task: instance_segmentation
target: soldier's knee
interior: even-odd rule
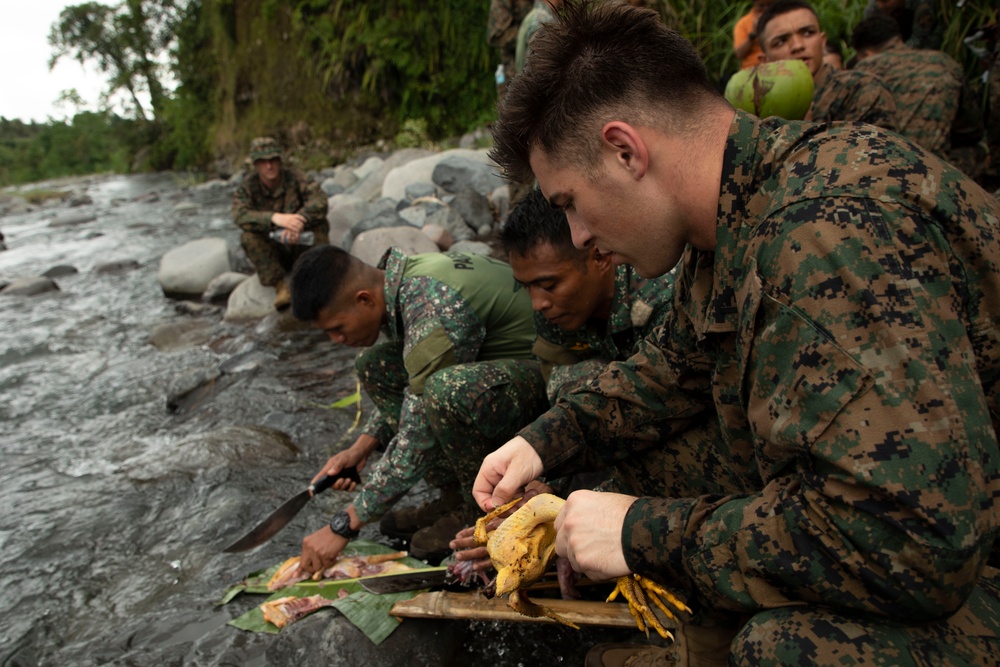
[[[460,415],[463,411],[461,402],[454,400],[458,388],[452,373],[448,373],[450,369],[445,369],[430,376],[425,383],[424,392],[424,405],[429,419],[436,430],[444,425],[457,423],[463,421]]]

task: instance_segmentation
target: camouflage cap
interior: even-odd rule
[[[250,154],[251,160],[255,162],[262,159],[267,159],[275,157],[282,158],[280,146],[276,140],[270,137],[259,137],[252,140],[250,147]]]

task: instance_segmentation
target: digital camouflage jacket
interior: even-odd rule
[[[646,339],[631,360],[612,363],[587,391],[573,393],[520,433],[538,450],[548,475],[629,457],[635,431],[655,425],[664,443],[693,420],[717,417],[733,466],[751,466],[760,474],[759,490],[743,495],[637,499],[628,510],[621,536],[629,569],[682,590],[710,607],[747,612],[805,602],[912,623],[943,617],[958,608],[969,595],[992,552],[1000,523],[1000,451],[997,440],[1000,386],[1000,203],[956,170],[910,142],[870,126],[759,120],[738,110],[725,148],[715,253],[687,248],[677,279],[675,300],[658,338]]]
[[[267,189],[256,172],[250,173],[234,193],[232,211],[234,222],[244,231],[265,234],[276,228],[270,222],[273,213],[299,213],[307,219],[305,229],[328,228],[327,214],[328,206],[328,198],[316,182],[298,170],[283,168],[281,182],[274,191]]]
[[[838,70],[827,64],[823,64],[822,68],[815,78],[819,81],[815,88],[809,119],[815,122],[828,122],[843,121],[864,122],[889,130],[896,130],[896,104],[891,92],[883,82],[871,74],[854,70]]]

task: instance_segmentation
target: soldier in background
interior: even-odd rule
[[[804,0],[778,0],[763,10],[757,24],[757,33],[767,61],[791,59],[802,60],[812,73],[815,85],[813,103],[806,119],[817,122],[846,121],[866,122],[890,130],[896,129],[896,111],[894,98],[883,82],[870,74],[848,70],[838,70],[824,62],[826,37],[819,24],[819,19],[813,6]]]
[[[645,442],[677,456],[680,471],[665,494],[645,497],[580,490],[570,495],[555,522],[557,553],[593,580],[641,574],[679,592],[696,613],[679,627],[677,647],[632,649],[666,658],[694,646],[687,634],[713,616],[719,664],[744,665],[994,665],[1000,644],[1000,445],[1000,243],[1000,203],[955,168],[898,135],[867,124],[764,120],[734,109],[721,98],[694,47],[648,12],[613,3],[567,1],[563,13],[534,40],[535,61],[511,86],[494,130],[493,160],[516,179],[535,177],[548,201],[565,212],[577,247],[592,247],[650,278],[678,267],[676,297],[657,338],[647,338],[629,361],[612,363],[586,390],[571,393],[484,461],[472,493],[484,511],[509,500],[540,475],[559,475],[632,457]],[[740,470],[758,476],[752,488],[727,492],[707,488],[719,470]],[[720,432],[694,449],[705,461],[684,467],[686,429],[706,423]],[[652,442],[631,437],[636,430],[656,427],[661,437]],[[610,665],[602,649],[590,664]]]
[[[503,80],[497,79],[498,99],[502,100],[510,79],[516,74],[516,52],[518,31],[523,20],[533,8],[533,0],[490,0],[487,30],[487,45],[500,50],[500,61],[503,68],[499,74],[503,74]]]
[[[943,37],[945,25],[938,15],[937,0],[869,0],[865,10],[865,18],[880,14],[893,18],[899,24],[903,41],[911,48],[920,49],[940,49]]]
[[[232,209],[233,220],[242,230],[241,245],[255,268],[262,285],[276,288],[274,307],[279,310],[285,310],[290,304],[290,291],[285,277],[297,259],[310,247],[299,243],[301,233],[307,231],[313,234],[313,245],[328,245],[329,224],[327,220],[328,198],[316,182],[301,172],[283,166],[281,149],[277,141],[270,137],[258,137],[251,142],[250,151],[254,172],[246,177],[234,194]],[[276,240],[271,236],[274,231],[280,231],[280,238]]]
[[[958,167],[971,177],[977,178],[984,168],[987,155],[982,141],[985,130],[980,107],[966,83],[961,65],[944,52],[927,49],[914,49],[905,44],[896,20],[887,15],[877,14],[860,21],[852,33],[852,45],[857,53],[856,69],[879,77],[893,93],[897,110],[897,132]]]

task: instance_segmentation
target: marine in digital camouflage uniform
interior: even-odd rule
[[[865,10],[865,18],[878,14],[888,15],[895,19],[900,26],[905,43],[912,48],[921,49],[940,49],[946,23],[938,17],[936,0],[869,0]]]
[[[532,9],[522,22],[517,34],[515,62],[517,72],[523,71],[530,51],[530,44],[535,34],[542,24],[554,19],[553,8],[547,0],[535,0],[534,4]],[[561,0],[552,0],[552,4],[558,5]]]
[[[262,286],[276,286],[284,279],[296,260],[309,247],[304,245],[287,245],[269,238],[271,232],[280,229],[273,221],[274,214],[299,214],[305,219],[304,230],[312,231],[315,235],[314,246],[329,243],[329,225],[327,218],[328,199],[317,183],[300,171],[279,166],[277,183],[271,187],[266,186],[257,170],[247,176],[234,193],[232,211],[235,224],[242,229],[241,245],[257,271]],[[270,138],[258,138],[251,143],[251,160],[255,163],[281,157],[280,148],[275,140]]]
[[[757,23],[757,35],[768,62],[795,58],[804,61],[814,78],[813,102],[806,119],[818,122],[849,121],[869,123],[890,130],[896,130],[896,104],[890,91],[882,81],[870,74],[853,70],[838,70],[823,61],[827,36],[821,29],[816,11],[810,3],[803,0],[778,0],[762,10]]]
[[[423,477],[439,487],[454,482],[458,473],[444,457],[427,417],[428,406],[442,402],[474,403],[475,428],[503,430],[507,437],[546,407],[543,382],[530,350],[534,336],[529,298],[515,283],[508,264],[479,254],[435,253],[408,256],[392,247],[379,263],[382,307],[373,333],[377,336],[379,323],[389,341],[369,346],[369,341],[352,337],[349,326],[337,318],[340,312],[349,313],[348,305],[324,311],[325,296],[310,296],[310,283],[322,282],[328,261],[341,261],[343,250],[327,248],[324,255],[307,251],[292,277],[292,305],[295,316],[325,329],[335,341],[363,348],[356,365],[361,383],[377,407],[363,428],[363,435],[386,447],[384,455],[366,470],[366,477],[349,510],[362,525],[379,518]],[[510,372],[514,380],[498,386],[480,375],[464,371],[476,360],[508,360],[522,369]],[[483,448],[472,468],[490,449],[470,437],[469,448]],[[520,410],[530,411],[521,422],[516,419]],[[466,474],[472,479],[475,468]]]
[[[943,52],[924,49],[913,49],[903,43],[898,24],[890,17],[879,14],[860,21],[853,31],[852,44],[858,55],[856,70],[870,73],[883,80],[892,93],[896,104],[897,131],[903,135],[958,167],[967,174],[975,178],[984,167],[986,152],[984,147],[976,151],[983,137],[984,129],[981,110],[964,80],[964,74],[959,63]]]
[[[570,6],[549,38],[535,42],[540,62],[513,85],[497,124],[493,159],[515,177],[530,169],[553,205],[565,208],[577,244],[591,243],[632,263],[644,276],[663,272],[680,258],[676,300],[657,341],[647,340],[629,361],[611,364],[587,391],[571,394],[485,460],[473,493],[484,508],[496,504],[542,470],[556,475],[633,456],[636,429],[658,427],[661,447],[684,453],[680,430],[715,415],[721,436],[713,443],[722,467],[751,467],[760,478],[754,488],[711,493],[699,488],[715,468],[656,498],[578,492],[568,499],[557,522],[557,551],[593,579],[638,572],[682,593],[699,614],[725,611],[750,618],[729,643],[731,665],[988,665],[1000,654],[1000,589],[998,582],[1000,515],[1000,203],[953,167],[905,139],[871,126],[762,120],[731,108],[718,97],[693,47],[649,16],[614,4]],[[624,31],[657,57],[623,68]],[[694,171],[702,178],[679,183],[677,174]],[[603,84],[611,70],[619,74],[613,86]],[[597,55],[581,67],[578,54]]]

